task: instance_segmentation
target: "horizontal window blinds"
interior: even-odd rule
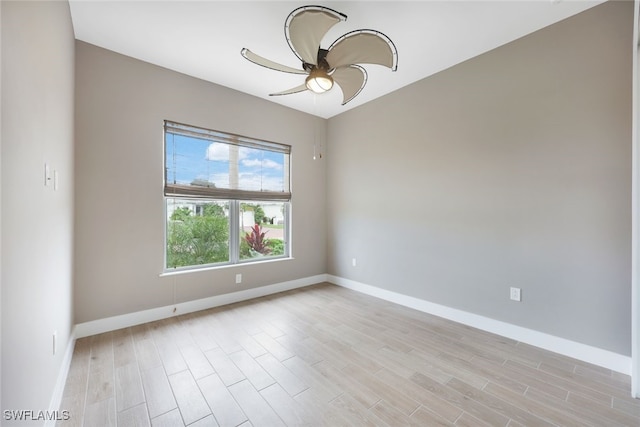
[[[289,201],[291,197],[290,186],[290,161],[291,147],[287,145],[211,130],[173,122],[165,121],[164,127],[165,141],[165,195],[242,200],[268,200]]]

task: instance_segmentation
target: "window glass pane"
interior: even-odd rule
[[[285,177],[285,171],[288,171],[288,167],[285,167],[285,154],[251,148],[240,147],[238,155],[238,187],[230,187],[244,190],[282,192],[289,190],[285,186],[285,181],[288,185],[288,177]]]
[[[166,268],[172,268],[229,262],[229,201],[204,201],[196,199],[176,198],[168,198],[166,209],[167,215],[166,246]]]
[[[166,136],[165,153],[166,180],[168,184],[176,184],[186,186],[253,191],[274,192],[289,192],[289,154],[285,153],[218,142],[167,132]]]
[[[164,120],[164,157],[165,161],[166,241],[165,249],[166,269],[232,264],[264,258],[270,259],[289,256],[288,233],[290,190],[290,164],[291,146],[172,122]]]
[[[240,202],[239,222],[240,230],[239,234],[240,260],[257,259],[267,257],[277,257],[286,255],[285,238],[287,231],[285,225],[285,211],[287,203],[283,202],[247,202]]]
[[[215,185],[211,178],[221,175],[229,176],[228,155],[227,161],[213,160],[210,158],[209,147],[212,143],[206,140],[180,135],[166,134],[165,154],[166,168],[166,179],[168,183],[204,187]]]

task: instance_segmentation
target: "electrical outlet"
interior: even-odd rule
[[[352,266],[355,267],[356,267],[357,264],[356,259],[356,258],[352,258]]]
[[[510,289],[510,298],[511,300],[520,302],[521,300],[521,290],[520,288],[512,287]]]
[[[57,342],[57,331],[54,331],[52,335],[52,352],[55,357],[56,352]]]
[[[235,279],[235,283],[238,284],[242,283],[242,274],[236,274]]]

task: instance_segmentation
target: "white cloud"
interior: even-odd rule
[[[283,177],[268,177],[263,175],[251,173],[240,173],[238,178],[240,187],[245,190],[262,191],[260,190],[275,191],[283,191]],[[215,183],[217,188],[230,188],[229,174],[220,173],[218,174],[212,174],[209,181]]]
[[[241,173],[239,177],[240,185],[243,189],[259,191],[261,190],[274,191],[283,191],[283,181],[282,177],[269,177],[262,175],[250,173]]]
[[[263,190],[272,191],[282,191],[284,185],[283,164],[268,158],[261,159],[262,155],[259,150],[243,147],[239,147],[238,154],[239,169],[238,182],[241,189],[259,191]],[[219,143],[211,143],[207,148],[205,156],[207,161],[218,162],[211,165],[209,178],[209,182],[213,182],[217,188],[229,188],[231,184],[229,174],[233,171],[229,164],[230,145]]]
[[[274,161],[269,159],[264,159],[262,160],[258,159],[248,159],[242,161],[242,165],[248,167],[260,167],[268,169],[282,170],[282,165]]]
[[[213,143],[208,146],[206,152],[206,156],[205,156],[207,160],[222,161],[228,161],[229,157],[229,150],[227,145],[221,144]]]
[[[230,183],[229,180],[229,175],[226,173],[216,173],[218,174],[213,174],[209,177],[209,181],[214,183],[215,184],[217,188],[229,188]]]
[[[207,148],[205,155],[205,159],[213,161],[220,161],[229,162],[229,154],[230,146],[226,144],[220,143],[211,143]],[[245,159],[249,154],[251,149],[240,147],[238,152],[238,156],[239,160]]]

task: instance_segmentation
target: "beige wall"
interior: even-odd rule
[[[323,139],[326,121],[266,101],[117,54],[82,42],[76,42],[76,142],[75,316],[77,323],[173,304],[174,286],[178,303],[261,286],[314,276],[326,272],[325,162],[313,160],[314,129]],[[163,268],[163,149],[162,126],[165,119],[292,145],[292,260],[233,267],[159,278]],[[243,273],[243,284],[235,285],[235,273]]]
[[[64,2],[15,2],[1,1],[0,5],[2,41],[2,103],[1,214],[1,282],[2,286],[1,333],[2,409],[17,410],[23,409],[48,410],[73,325],[72,312],[73,169],[74,39],[68,3]],[[45,187],[43,178],[45,161],[59,173],[59,188]],[[52,335],[56,330],[58,340],[56,356],[52,350]],[[33,425],[27,422],[16,422],[15,425]],[[14,425],[3,418],[2,425]]]
[[[631,296],[631,72],[632,2],[609,2],[328,120],[328,272],[335,275],[630,356]],[[509,302],[509,286],[522,287],[522,303]],[[355,256],[357,267],[350,266]]]
[[[67,3],[2,2],[0,6],[2,57],[1,80],[0,251],[1,409],[47,409],[72,324],[168,305],[177,303],[321,274],[325,272],[628,355],[630,350],[631,55],[632,3],[610,2],[327,121],[82,43],[74,42]],[[163,277],[162,123],[164,118],[293,145],[293,260]],[[314,132],[328,127],[328,150],[322,161],[312,161]],[[60,172],[60,190],[43,187],[42,178],[44,161]],[[508,302],[508,286],[523,288],[523,303]],[[58,355],[51,356],[51,333],[58,331]],[[74,155],[74,51],[75,55],[75,160]],[[234,285],[235,273],[243,273],[243,285]]]
[[[2,330],[2,275],[1,273],[2,269],[2,225],[2,133],[2,65],[2,32],[0,27],[0,333]],[[2,404],[2,340],[0,336],[0,409],[5,408]],[[0,24],[2,21],[2,7],[0,4]]]

